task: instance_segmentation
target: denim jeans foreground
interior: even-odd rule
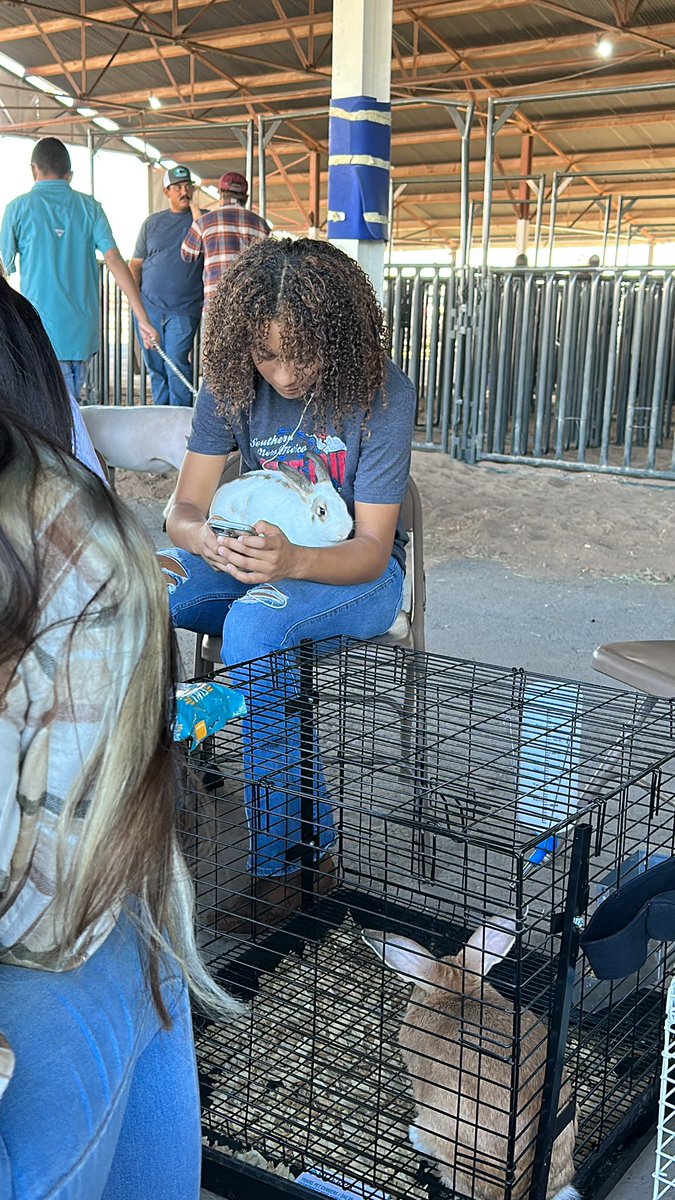
[[[59,973],[0,964],[0,1025],[16,1055],[15,1071],[0,1104],[0,1195],[3,1200],[172,1200],[198,1200],[201,1160],[200,1116],[195,1054],[187,989],[178,967],[172,962],[163,969],[163,995],[174,1024],[169,1032],[162,1028],[151,999],[135,927],[123,917],[98,951],[79,968]]]

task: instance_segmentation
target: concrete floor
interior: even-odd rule
[[[655,1165],[656,1143],[655,1138],[645,1149],[623,1178],[616,1186],[610,1194],[607,1200],[651,1200],[653,1189],[653,1182],[652,1175]],[[590,1196],[584,1200],[591,1200]]]
[[[495,563],[450,561],[427,572],[427,649],[432,653],[510,666],[517,665],[536,672],[612,684],[591,670],[592,650],[601,642],[675,637],[675,586],[623,581],[574,580],[553,583],[525,578]],[[609,1200],[651,1200],[655,1147],[652,1142],[612,1192]],[[134,506],[152,533],[157,545],[167,542],[161,531],[161,504],[149,500]],[[192,635],[182,635],[179,641],[189,675],[194,643]],[[202,1200],[211,1200],[212,1193],[202,1191]]]

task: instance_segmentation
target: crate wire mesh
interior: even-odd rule
[[[580,925],[618,884],[673,853],[673,764],[675,733],[669,701],[659,701],[638,731],[639,695],[430,655],[415,657],[415,688],[406,690],[407,653],[351,641],[261,659],[250,670],[249,708],[265,724],[268,689],[300,673],[305,709],[290,694],[286,725],[304,721],[305,737],[289,739],[287,752],[301,764],[300,786],[280,754],[268,774],[304,804],[300,845],[288,853],[295,871],[276,887],[253,888],[245,867],[250,837],[243,806],[244,787],[252,784],[254,806],[264,792],[243,727],[234,724],[215,736],[188,774],[183,836],[197,885],[201,946],[220,980],[251,1003],[248,1015],[225,1025],[196,1021],[205,1136],[227,1181],[254,1164],[298,1182],[310,1174],[338,1183],[349,1195],[392,1200],[452,1195],[463,1200],[544,1200],[553,1143],[570,1137],[576,1113],[576,1184],[596,1198],[624,1150],[655,1113],[660,1035],[671,956],[660,947],[628,981],[598,982],[577,953]],[[514,947],[490,972],[488,985],[474,969],[475,1001],[466,1002],[467,978],[437,992],[436,1007],[448,1000],[455,1024],[426,1041],[415,1080],[401,1058],[402,1028],[419,1023],[411,997],[414,980],[385,966],[360,937],[364,929],[411,939],[437,958],[460,953],[472,931],[502,921],[510,913],[517,929]],[[335,837],[328,856],[317,862],[311,788],[322,771],[328,784]],[[434,1083],[417,1143],[441,1120],[444,1150],[423,1154],[408,1141],[419,1092]],[[473,1097],[458,1119],[457,1091]]]
[[[675,979],[672,979],[668,988],[666,1009],[657,1136],[656,1161],[654,1177],[653,1200],[675,1196],[675,1002]]]

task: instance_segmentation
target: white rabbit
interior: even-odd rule
[[[507,954],[515,941],[515,920],[507,913],[474,932],[465,947],[455,956],[439,960],[421,946],[405,937],[374,930],[363,931],[363,940],[396,973],[415,984],[399,1034],[399,1044],[417,1106],[416,1123],[409,1128],[409,1139],[417,1151],[435,1160],[441,1180],[453,1190],[477,1200],[503,1200],[507,1186],[506,1167],[510,1118],[515,1109],[515,1181],[511,1196],[516,1200],[529,1197],[546,1057],[547,1029],[529,1010],[521,1011],[518,1044],[514,1051],[514,1008],[483,977]],[[546,1200],[581,1200],[572,1183],[574,1174],[573,1153],[577,1125],[571,1121],[559,1135],[553,1146]],[[512,1095],[513,1053],[518,1061],[519,1089]],[[561,1108],[567,1103],[571,1086],[563,1075]]]
[[[253,525],[262,520],[278,526],[292,543],[303,546],[318,547],[337,543],[347,538],[352,530],[353,522],[345,503],[333,486],[329,472],[323,460],[312,452],[307,456],[315,466],[316,482],[312,483],[303,473],[282,462],[277,470],[263,469],[247,473],[221,486],[215,493],[210,510],[210,518]]]

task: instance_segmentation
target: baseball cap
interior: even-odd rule
[[[236,172],[227,172],[221,176],[219,183],[219,190],[231,192],[236,195],[246,196],[248,193],[248,184],[246,178],[242,175]]]
[[[172,184],[183,183],[192,183],[192,179],[190,171],[186,166],[178,165],[165,171],[163,178],[163,187],[167,187]]]

